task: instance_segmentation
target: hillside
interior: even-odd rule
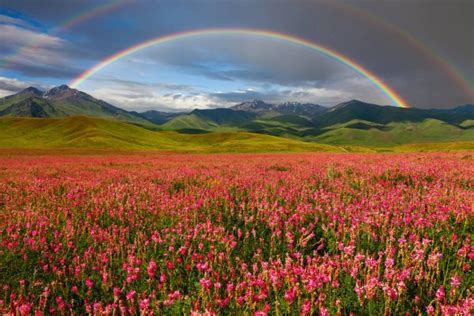
[[[474,141],[474,128],[465,129],[445,122],[434,119],[427,119],[421,122],[390,123],[386,125],[354,120],[343,124],[336,124],[325,129],[320,135],[306,137],[316,142],[337,145],[345,145],[349,144],[353,145],[373,147],[384,147],[395,146],[405,144],[423,143],[444,142]]]
[[[43,92],[38,89],[31,87],[23,90],[13,95],[0,99],[0,116],[59,118],[79,115],[112,119],[143,125],[152,127],[153,123],[135,114],[114,106],[104,101],[95,98],[85,93],[75,89],[72,89],[65,85],[62,85]]]
[[[163,124],[161,127],[167,130],[203,130],[207,131],[228,130],[237,130],[239,127],[248,123],[255,119],[256,115],[248,112],[222,108],[224,109],[199,110],[197,109],[188,114],[180,115]]]
[[[91,132],[99,133],[98,137],[86,135],[93,147],[104,139],[103,146],[131,146],[146,147],[161,146],[165,144],[153,142],[156,134],[142,134],[153,131],[162,131],[175,132],[174,137],[179,140],[189,137],[186,141],[197,140],[199,135],[204,140],[209,140],[211,146],[217,133],[228,133],[230,138],[245,132],[260,135],[276,136],[294,141],[320,143],[337,146],[364,146],[374,149],[378,147],[384,148],[409,144],[430,143],[465,142],[474,141],[474,105],[468,104],[442,110],[436,109],[401,108],[372,104],[356,100],[341,103],[333,107],[326,108],[316,104],[304,104],[296,102],[273,104],[258,100],[240,103],[230,108],[198,109],[185,113],[171,113],[153,110],[140,113],[126,111],[82,92],[63,85],[44,92],[32,87],[10,96],[0,99],[0,117],[35,118],[63,118],[79,116],[125,122],[146,128],[117,134],[117,130],[111,131],[103,128],[113,123],[102,124],[100,129]],[[50,139],[68,147],[58,139],[63,135],[48,135],[43,145],[48,146]],[[90,126],[77,126],[78,131],[82,128],[84,133],[92,131]],[[134,126],[122,125],[115,128],[125,131]],[[73,142],[78,142],[80,138],[75,138]],[[171,134],[162,133],[160,137]],[[138,140],[133,138],[139,134]]]
[[[70,117],[61,119],[41,118],[0,118],[0,148],[36,148],[40,149],[57,148],[109,149],[126,150],[156,150],[190,152],[239,152],[304,151],[341,151],[341,149],[331,146],[305,142],[265,135],[245,132],[211,133],[199,135],[182,134],[172,131],[151,131],[141,127],[121,122],[97,118],[83,117]]]

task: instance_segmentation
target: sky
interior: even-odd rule
[[[9,95],[29,86],[47,89],[60,84],[69,84],[82,73],[113,54],[148,40],[176,33],[212,28],[241,29],[256,29],[291,35],[327,48],[350,59],[385,83],[412,107],[429,108],[447,108],[474,102],[473,84],[474,80],[474,1],[444,0],[398,0],[321,1],[277,0],[268,1],[168,0],[156,1],[126,0],[112,1],[90,0],[0,0],[0,96]],[[151,110],[180,111],[195,108],[228,107],[240,102],[258,99],[274,103],[289,101],[313,103],[330,106],[352,99],[358,99],[379,104],[395,105],[393,101],[373,82],[336,58],[283,39],[246,33],[242,34],[204,34],[186,37],[141,49],[107,65],[82,82],[77,88],[125,109],[140,111]]]

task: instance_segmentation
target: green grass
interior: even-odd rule
[[[473,128],[474,126],[474,120],[469,120],[471,119],[463,121],[460,125],[461,126],[465,128]]]
[[[335,152],[344,150],[337,147],[259,134],[244,132],[225,132],[201,134],[183,134],[172,131],[153,131],[137,126],[117,121],[86,117],[70,117],[62,119],[0,118],[0,147],[4,148],[33,149],[51,149],[70,148],[95,149],[130,150],[155,150],[189,152],[270,152],[279,151],[284,152],[291,151],[295,152],[308,151],[328,151]]]
[[[409,144],[392,147],[391,150],[395,152],[411,152],[415,151],[420,152],[427,152],[450,151],[463,151],[467,150],[470,151],[474,150],[474,141],[461,141],[459,142],[453,142],[425,143]]]
[[[16,94],[18,95],[13,95],[8,97],[2,98],[0,98],[0,111],[4,110],[10,106],[16,103],[23,101],[28,98],[32,96],[28,94]]]
[[[313,142],[306,142],[296,139],[238,131],[214,131],[203,134],[180,133],[175,131],[154,131],[138,126],[118,121],[79,116],[59,119],[41,118],[18,118],[8,117],[0,118],[0,147],[6,152],[5,148],[25,150],[60,150],[97,151],[107,150],[120,151],[161,151],[206,153],[211,152],[389,152],[474,150],[474,137],[459,137],[464,133],[472,133],[471,129],[466,130],[434,120],[428,120],[420,124],[399,123],[394,125],[391,130],[387,131],[376,128],[364,129],[347,128],[342,126],[313,138]],[[393,139],[402,139],[407,143],[398,143]],[[450,137],[450,142],[442,141]],[[333,144],[321,144],[330,142]]]
[[[327,128],[325,133],[307,138],[317,142],[336,145],[351,145],[373,147],[391,147],[409,144],[428,143],[465,142],[474,141],[474,129],[466,129],[434,119],[428,119],[417,123],[391,123],[383,125],[360,121],[352,121],[342,124],[338,124]],[[365,126],[362,128],[350,128],[346,127],[359,122],[358,126]]]
[[[193,114],[186,115],[182,115],[171,120],[161,125],[161,128],[165,130],[193,129],[206,130],[211,130],[218,127],[218,125],[208,120],[203,119]]]

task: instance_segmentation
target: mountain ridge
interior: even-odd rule
[[[14,117],[61,118],[76,116],[87,116],[120,121],[144,127],[150,130],[176,131],[183,134],[203,134],[210,133],[247,132],[277,136],[306,141],[340,145],[344,143],[369,146],[376,143],[380,145],[397,145],[419,141],[428,142],[462,140],[467,141],[474,140],[474,104],[459,105],[452,109],[435,109],[401,108],[364,102],[359,100],[349,100],[328,108],[314,103],[287,102],[274,104],[258,100],[240,103],[228,108],[196,109],[187,112],[175,113],[151,110],[139,113],[122,109],[81,91],[62,85],[50,89],[44,92],[34,87],[29,87],[15,94],[0,99],[0,116]]]
[[[142,117],[98,99],[84,92],[71,88],[66,85],[62,85],[52,88],[44,92],[34,87],[28,87],[13,95],[0,99],[0,116],[31,117],[47,117],[51,118],[84,115],[114,119],[136,124],[149,124],[150,122]]]

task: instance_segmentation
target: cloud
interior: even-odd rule
[[[150,83],[131,80],[112,78],[96,78],[92,79],[99,84],[104,82],[107,86],[111,84],[117,86],[128,88],[134,87],[136,89],[140,89],[144,88],[146,89],[151,88],[170,91],[193,91],[194,87],[190,85],[178,84],[173,83],[169,82],[156,82]]]
[[[2,97],[13,94],[22,90],[28,87],[33,86],[45,89],[45,88],[37,83],[29,81],[25,81],[19,80],[15,78],[9,78],[1,76],[0,77],[0,97]]]
[[[317,103],[323,105],[332,105],[350,99],[352,95],[334,88],[328,88],[288,86],[265,85],[261,87],[250,87],[228,92],[223,91],[211,92],[200,90],[195,87],[184,85],[165,83],[142,84],[138,82],[118,79],[107,80],[103,79],[92,80],[101,81],[100,85],[92,83],[86,91],[96,97],[129,110],[143,111],[152,109],[166,111],[186,111],[197,108],[203,109],[229,107],[238,103],[258,99],[274,103],[281,103],[287,101],[295,101],[305,103]]]
[[[6,15],[0,14],[0,24],[15,25],[24,28],[29,29],[33,29],[34,27],[29,23],[19,18],[13,17]]]
[[[237,1],[206,1],[178,0],[173,1],[149,1],[120,4],[112,10],[84,20],[61,33],[61,44],[57,47],[50,41],[47,49],[29,51],[8,69],[27,76],[55,78],[61,84],[65,78],[77,76],[82,65],[90,66],[108,56],[134,44],[157,37],[182,31],[211,28],[236,27],[263,29],[295,35],[331,48],[349,57],[379,76],[412,105],[445,107],[454,104],[472,102],[462,85],[453,79],[447,68],[459,69],[470,82],[474,78],[473,47],[470,36],[474,27],[474,21],[471,17],[474,1],[436,1],[432,3],[413,1],[402,6],[388,0],[341,3],[337,1]],[[357,84],[351,84],[345,79],[360,80],[347,66],[339,65],[329,58],[321,56],[317,59],[318,52],[296,46],[285,48],[278,39],[271,43],[266,40],[223,36],[213,40],[201,36],[194,40],[179,40],[188,45],[176,46],[170,42],[134,55],[138,60],[147,61],[150,71],[164,65],[175,68],[177,72],[191,74],[202,79],[235,86],[223,91],[231,93],[236,86],[256,86],[258,91],[265,92],[264,85],[339,90],[363,99],[377,99],[384,103],[388,102],[372,85],[356,90]],[[8,25],[46,35],[49,30],[81,12],[88,12],[110,1],[103,0],[69,1],[67,6],[60,0],[23,0],[6,2],[3,6],[22,15],[1,16],[5,11],[0,11],[0,25]],[[2,42],[0,46],[0,59],[18,50],[24,44]],[[443,67],[430,54],[437,54],[450,65]],[[403,37],[403,32],[414,38],[412,42]],[[41,21],[40,28],[29,20]],[[120,78],[130,79],[125,71]],[[391,24],[392,28],[384,26],[384,22]],[[150,74],[145,67],[142,73]],[[0,35],[6,35],[2,28]],[[32,30],[29,23],[36,27]]]
[[[280,86],[280,87],[268,90],[263,90],[247,89],[238,91],[215,93],[210,95],[213,97],[219,99],[223,103],[236,103],[254,100],[257,99],[273,103],[282,103],[287,101],[291,101],[305,103],[315,103],[328,106],[338,103],[351,97],[351,95],[341,90],[322,88],[312,88],[292,87]]]
[[[128,110],[142,111],[151,110],[149,109],[168,111],[174,112],[179,111],[188,111],[195,108],[199,108],[203,109],[219,107],[227,107],[233,105],[228,102],[223,103],[220,99],[207,94],[199,94],[185,95],[177,93],[178,94],[170,94],[140,93],[131,90],[118,92],[118,91],[114,89],[101,88],[94,91],[93,95],[108,102],[122,107]]]
[[[2,67],[5,69],[13,70],[21,74],[36,77],[70,78],[80,73],[80,70],[72,66],[74,58],[81,54],[69,42],[59,37],[11,24],[0,24],[0,41],[4,44],[0,50],[0,59]]]
[[[230,106],[229,102],[222,103],[222,100],[206,93],[197,91],[191,86],[179,84],[157,82],[144,84],[133,80],[109,79],[97,79],[93,82],[102,82],[98,85],[92,84],[90,89],[85,90],[95,97],[124,108],[128,110],[143,111],[151,109],[169,111],[186,111],[196,108],[210,108],[226,106]]]

